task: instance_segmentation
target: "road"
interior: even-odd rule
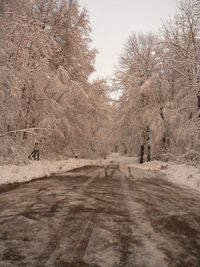
[[[28,183],[3,186],[0,186],[0,266],[57,266],[61,267],[70,266],[112,267],[117,266],[146,267],[200,267],[200,197],[198,193],[189,189],[177,186],[168,182],[158,173],[150,173],[140,170],[132,170],[131,175],[125,175],[122,170],[107,169],[108,177],[106,177],[104,168],[95,166],[81,168],[65,174],[36,180]]]

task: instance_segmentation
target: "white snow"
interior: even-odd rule
[[[131,168],[136,169],[153,172],[160,172],[165,174],[165,178],[171,182],[181,185],[189,186],[189,187],[194,189],[200,191],[200,169],[196,167],[184,164],[177,164],[170,162],[153,161],[144,163],[145,164],[139,164],[136,157],[131,157],[121,156],[117,153],[113,153],[105,160],[99,160],[77,159],[71,158],[73,159],[58,161],[40,161],[38,162],[34,161],[27,165],[22,165],[18,166],[14,165],[8,165],[0,166],[0,184],[5,184],[19,182],[24,182],[28,181],[42,177],[46,177],[50,176],[55,173],[60,175],[75,168],[82,167],[88,165],[105,165],[112,164],[112,162],[120,164],[121,171],[127,174],[127,167]]]
[[[187,186],[196,190],[200,191],[200,169],[196,167],[185,164],[176,164],[172,162],[167,162],[167,163],[159,161],[150,161],[152,162],[147,162],[143,164],[131,164],[127,166],[129,167],[147,171],[159,171],[167,176],[165,178],[171,182],[181,185]]]
[[[135,168],[148,171],[158,171],[162,169],[167,169],[168,167],[168,163],[163,162],[159,161],[149,161],[151,162],[146,162],[143,164],[133,163],[135,164],[130,164],[129,167],[134,168]]]
[[[170,163],[167,169],[161,171],[167,175],[167,179],[170,181],[180,185],[185,185],[190,187],[200,192],[200,169],[196,167],[184,164],[178,164]]]
[[[25,182],[42,177],[49,176],[50,176],[55,173],[57,174],[62,173],[62,174],[73,169],[89,165],[100,165],[102,161],[98,160],[75,159],[74,159],[72,158],[73,159],[58,161],[34,161],[27,165],[22,165],[18,166],[14,165],[8,165],[0,166],[0,184],[5,184],[19,182]]]

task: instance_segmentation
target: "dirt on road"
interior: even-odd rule
[[[114,172],[113,166],[105,172],[105,168],[92,166],[81,168],[59,176],[35,180],[29,183],[0,186],[0,266],[57,266],[61,267],[74,266],[112,267],[117,266],[146,267],[200,267],[200,197],[198,193],[190,189],[179,187],[164,180],[159,173],[151,173],[132,169],[131,175],[126,175],[117,167]]]

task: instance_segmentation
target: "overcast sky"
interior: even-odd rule
[[[175,12],[177,4],[177,0],[79,0],[81,7],[86,7],[89,12],[91,26],[93,31],[91,36],[92,38],[94,47],[98,49],[99,53],[96,60],[96,74],[92,77],[99,76],[104,77],[112,75],[115,66],[122,51],[124,43],[133,32],[139,33],[140,32],[146,33],[150,31],[157,32],[161,24],[161,19],[166,19],[171,15],[173,16]]]

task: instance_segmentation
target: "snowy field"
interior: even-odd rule
[[[100,159],[98,160],[76,159],[71,159],[59,161],[45,161],[34,162],[34,161],[27,165],[15,166],[17,165],[8,165],[0,166],[0,184],[5,184],[19,182],[25,182],[42,177],[48,177],[54,174],[58,174],[60,175],[75,168],[91,165],[105,165],[114,163],[120,164],[121,172],[127,172],[129,166],[132,169],[138,169],[151,172],[160,172],[165,175],[165,178],[174,183],[182,185],[188,186],[196,190],[200,191],[200,169],[195,167],[184,164],[166,163],[158,161],[147,162],[143,164],[139,164],[137,157],[129,157],[121,156],[117,153],[113,153],[105,160]]]

